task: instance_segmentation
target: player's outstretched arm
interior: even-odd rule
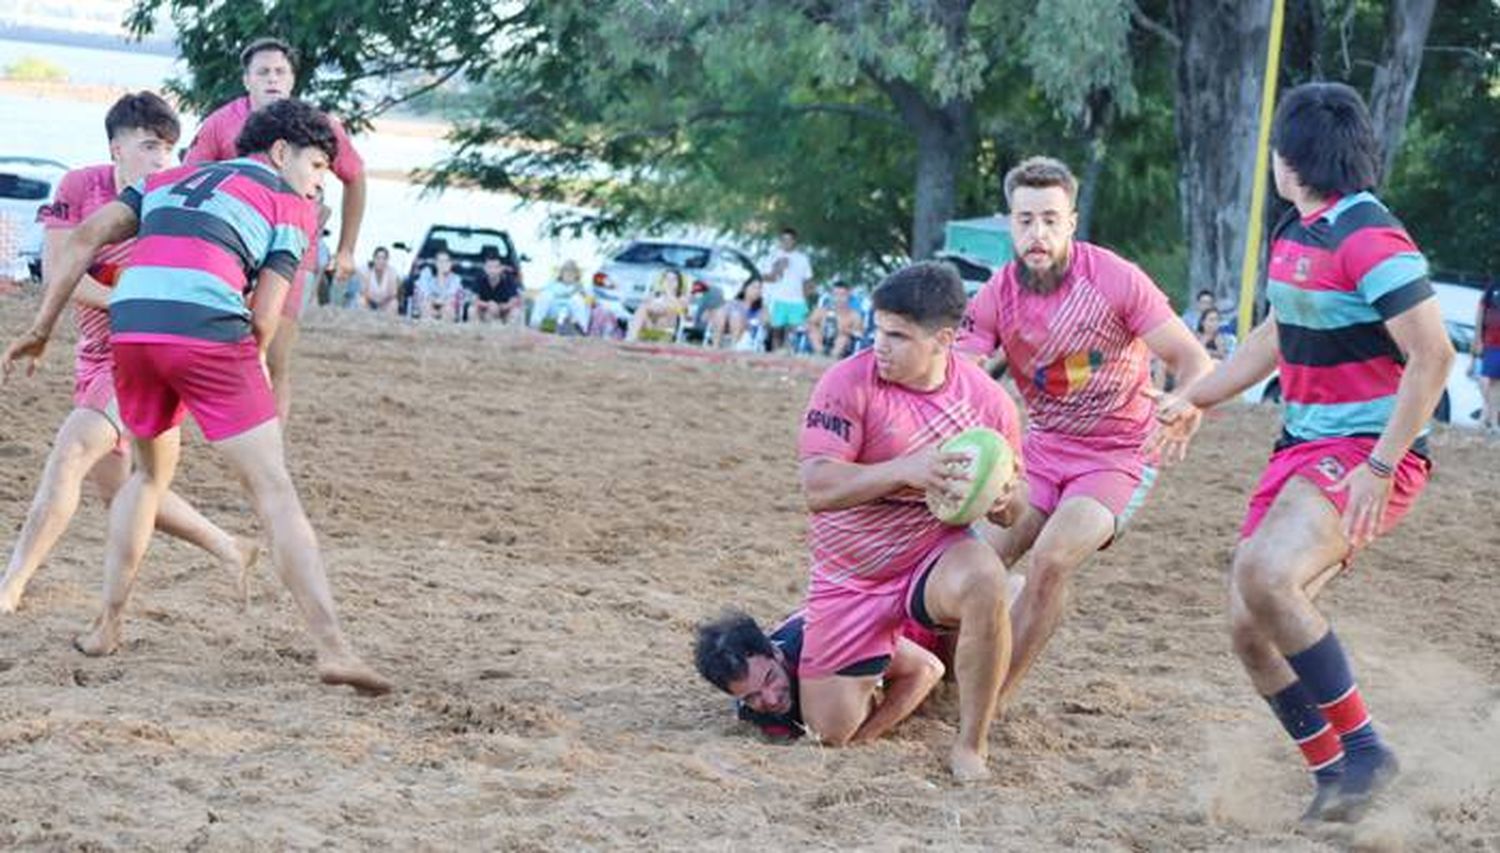
[[[923,490],[949,489],[958,500],[964,496],[962,465],[968,459],[963,453],[942,454],[935,444],[911,454],[881,463],[865,464],[844,461],[830,457],[813,457],[803,462],[800,469],[802,484],[809,510],[817,512],[845,509],[874,501],[905,488]]]
[[[5,376],[9,375],[17,361],[29,358],[28,375],[33,373],[62,311],[67,305],[96,252],[105,245],[127,239],[135,234],[138,221],[132,208],[122,202],[112,202],[94,213],[70,232],[53,261],[44,271],[45,291],[43,302],[31,327],[8,348],[0,365]]]
[[[110,290],[86,273],[80,281],[73,295],[73,300],[82,305],[107,310],[110,294]],[[66,242],[73,229],[51,228],[45,234],[43,250],[43,269],[49,269],[59,265]]]
[[[855,743],[878,739],[914,712],[942,679],[945,669],[941,661],[934,655],[903,636],[898,642],[889,667],[885,675],[886,683],[883,698],[856,732],[851,741]]]
[[[1238,395],[1269,376],[1276,370],[1279,351],[1276,319],[1272,314],[1251,332],[1218,369],[1196,382],[1185,385],[1179,393],[1188,403],[1201,409],[1211,408]]]

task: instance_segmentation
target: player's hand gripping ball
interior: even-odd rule
[[[984,427],[973,427],[942,443],[939,451],[945,454],[962,454],[968,459],[960,464],[965,478],[962,498],[943,491],[929,489],[926,494],[926,504],[933,515],[943,523],[953,526],[965,526],[986,515],[1005,488],[1015,476],[1016,468],[1014,451],[1004,437],[995,431]]]

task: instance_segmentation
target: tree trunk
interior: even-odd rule
[[[1387,17],[1388,33],[1382,53],[1383,62],[1377,67],[1371,87],[1370,106],[1375,131],[1382,144],[1383,175],[1390,175],[1400,146],[1411,101],[1418,78],[1423,53],[1437,0],[1390,0]]]
[[[1085,120],[1085,136],[1087,159],[1080,181],[1077,203],[1078,220],[1077,239],[1088,240],[1090,236],[1095,205],[1098,196],[1099,184],[1104,169],[1109,127],[1112,122],[1114,113],[1112,95],[1106,90],[1098,90],[1090,95]]]
[[[967,99],[955,99],[939,107],[929,102],[918,88],[904,80],[880,80],[875,82],[892,100],[917,142],[917,161],[912,230],[909,254],[913,260],[928,258],[942,247],[945,223],[956,213],[959,182],[964,169],[968,167],[975,142],[976,126],[974,104]]]
[[[1181,207],[1188,246],[1188,293],[1208,288],[1220,302],[1231,301],[1237,296],[1250,205],[1261,94],[1272,0],[1172,0],[1181,45],[1177,67],[1176,122],[1179,153]]]

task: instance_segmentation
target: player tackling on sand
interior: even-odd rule
[[[769,633],[763,633],[752,617],[734,611],[699,627],[695,647],[695,662],[700,676],[734,698],[738,717],[759,727],[767,737],[782,739],[799,738],[805,726],[800,709],[800,672],[806,617],[799,610]],[[876,740],[912,714],[922,703],[945,674],[943,638],[909,618],[903,622],[883,675],[879,694],[849,742]]]
[[[1276,192],[1296,207],[1273,234],[1266,286],[1272,313],[1214,373],[1161,400],[1158,416],[1165,424],[1181,424],[1279,370],[1284,402],[1284,428],[1250,502],[1233,563],[1229,602],[1234,651],[1313,771],[1317,789],[1305,819],[1357,820],[1398,771],[1395,757],[1377,735],[1341,643],[1312,601],[1327,581],[1343,570],[1357,551],[1394,527],[1424,487],[1430,471],[1425,427],[1441,396],[1454,355],[1428,276],[1428,264],[1400,223],[1370,191],[1377,185],[1382,155],[1360,95],[1343,84],[1313,83],[1286,92],[1275,114],[1271,139]]]
[[[104,606],[91,631],[74,640],[80,650],[91,655],[111,654],[120,644],[124,608],[150,538],[154,519],[172,480],[179,457],[180,421],[189,412],[244,485],[269,536],[278,572],[302,611],[316,648],[318,676],[327,684],[347,684],[364,693],[386,693],[391,684],[353,654],[340,630],[317,542],[283,461],[283,437],[264,367],[264,346],[274,335],[289,281],[308,245],[310,201],[337,151],[336,137],[325,116],[302,102],[282,99],[251,116],[238,140],[241,159],[162,172],[138,182],[75,228],[47,276],[47,293],[34,325],[6,351],[3,366],[7,374],[24,358],[35,368],[62,310],[97,252],[105,245],[136,237],[130,261],[109,301],[116,392],[122,421],[133,437],[137,467],[112,506],[105,570]],[[254,285],[252,306],[241,294]]]
[[[1015,656],[999,697],[1003,708],[1060,623],[1071,576],[1075,569],[1119,534],[1155,483],[1157,459],[1142,449],[1154,426],[1151,403],[1140,395],[1149,385],[1149,358],[1154,353],[1180,382],[1192,382],[1212,368],[1208,355],[1143,271],[1108,250],[1075,239],[1077,182],[1064,163],[1036,156],[1013,167],[1004,180],[1012,239],[1019,256],[996,273],[970,304],[957,349],[982,360],[1002,348],[1027,407],[1029,420],[1022,451],[1030,505],[1010,529],[984,528],[986,536],[1009,568],[1029,550],[1033,556],[1026,585],[1015,607]],[[1197,424],[1197,417],[1186,417],[1171,429],[1166,461],[1180,459]]]
[[[802,487],[810,510],[811,579],[805,604],[805,630],[799,669],[801,715],[809,730],[827,744],[847,744],[864,727],[879,728],[887,722],[877,716],[898,711],[887,701],[871,716],[870,704],[908,617],[928,628],[959,629],[954,658],[960,702],[960,733],[950,755],[950,769],[960,782],[987,777],[988,731],[1009,658],[1010,640],[1003,567],[993,549],[965,528],[945,526],[928,511],[923,498],[927,489],[960,491],[947,464],[957,460],[937,451],[939,443],[975,425],[997,430],[1014,444],[1019,438],[1018,416],[1012,402],[980,367],[950,352],[966,304],[962,284],[950,266],[920,262],[890,275],[874,292],[876,345],[829,368],[812,392],[799,439]],[[1009,524],[1020,501],[1009,489],[997,501],[990,517]]]
[[[240,53],[246,95],[227,103],[205,118],[186,155],[185,163],[193,165],[239,157],[235,144],[250,114],[273,102],[291,97],[296,83],[295,57],[289,44],[276,38],[260,38],[249,43]],[[298,336],[304,289],[309,281],[316,277],[317,243],[321,227],[314,218],[315,227],[309,233],[310,249],[293,277],[275,340],[270,341],[267,359],[279,417],[284,425],[289,415],[292,396],[290,374],[292,351]],[[366,185],[364,162],[337,120],[329,116],[339,146],[330,170],[344,185],[339,240],[335,256],[335,279],[344,281],[355,273],[354,252],[365,209]]]
[[[128,241],[100,248],[73,297],[79,338],[75,359],[74,407],[59,428],[35,495],[0,584],[0,612],[13,612],[18,606],[28,583],[61,536],[77,508],[84,479],[93,483],[107,506],[130,474],[129,446],[116,406],[107,301],[130,246]],[[105,123],[112,163],[71,170],[60,180],[53,202],[42,209],[39,217],[46,229],[45,267],[56,265],[67,235],[90,214],[114,200],[122,189],[165,167],[180,131],[177,115],[167,103],[154,93],[142,92],[121,97],[106,114]],[[203,548],[232,570],[243,598],[245,575],[259,551],[254,542],[234,538],[207,520],[175,492],[164,493],[155,519],[156,528]]]

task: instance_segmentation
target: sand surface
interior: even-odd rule
[[[810,372],[623,352],[606,344],[469,328],[411,329],[344,314],[312,314],[300,348],[288,460],[322,543],[346,627],[360,651],[400,684],[393,696],[369,701],[315,683],[309,644],[290,599],[263,563],[248,614],[236,611],[227,575],[205,554],[160,536],[152,543],[118,656],[87,660],[68,645],[96,607],[106,516],[89,498],[17,614],[0,620],[0,848],[129,849],[351,848],[561,850],[627,847],[689,849],[1500,849],[1500,444],[1469,433],[1437,432],[1438,475],[1397,536],[1376,545],[1324,600],[1349,646],[1371,707],[1408,768],[1387,809],[1355,829],[1298,829],[1307,784],[1295,753],[1240,673],[1227,645],[1222,591],[1229,547],[1275,428],[1274,412],[1236,408],[1210,420],[1188,466],[1168,475],[1128,536],[1084,569],[1065,624],[1009,715],[993,729],[995,781],[972,788],[953,787],[943,764],[956,724],[956,697],[941,694],[885,742],[849,750],[767,745],[730,719],[727,700],[697,680],[689,658],[692,626],[730,602],[770,621],[797,605],[805,580],[805,518],[795,479],[794,438]],[[69,407],[70,352],[60,344],[38,378],[0,390],[0,520],[8,544],[18,530],[57,425]],[[196,433],[188,438],[178,489],[232,532],[256,531],[246,501]],[[0,300],[0,329],[7,340],[23,326],[35,303]]]

